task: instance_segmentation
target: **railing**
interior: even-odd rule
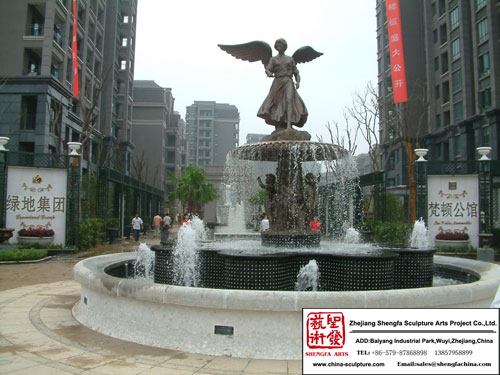
[[[33,23],[35,24],[30,24],[26,25],[26,28],[25,35],[30,36],[43,36],[44,34],[44,24],[42,23]]]

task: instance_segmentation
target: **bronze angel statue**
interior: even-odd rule
[[[235,45],[219,45],[220,48],[236,58],[251,62],[260,61],[264,64],[266,73],[268,77],[274,77],[269,93],[258,111],[257,116],[264,119],[267,124],[275,126],[277,130],[280,129],[292,129],[292,125],[301,127],[306,123],[308,115],[307,109],[303,101],[297,91],[300,85],[300,74],[295,64],[309,62],[323,54],[308,46],[300,47],[292,56],[284,55],[287,48],[287,42],[283,39],[277,39],[274,46],[279,55],[272,56],[272,49],[266,42],[260,41],[255,41],[243,44]]]

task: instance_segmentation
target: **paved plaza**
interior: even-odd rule
[[[0,291],[0,374],[163,374],[181,375],[196,374],[301,374],[301,361],[260,360],[241,358],[217,357],[149,347],[112,338],[93,331],[81,325],[73,318],[71,310],[80,297],[80,285],[72,280],[70,272],[66,272],[67,280],[37,283]],[[50,270],[51,266],[56,264],[60,267],[71,267],[79,259],[70,260],[62,258],[51,260],[37,264],[38,269],[43,268]],[[124,242],[107,247],[110,252],[129,251],[135,246],[135,242]],[[0,276],[4,270],[11,274],[14,267],[30,272],[26,265],[0,265]],[[149,235],[141,239],[151,245],[159,242]],[[16,271],[16,276],[22,285],[22,280],[29,280],[24,283],[30,284],[29,279],[23,279],[23,272]],[[106,249],[101,249],[102,253],[106,253]]]

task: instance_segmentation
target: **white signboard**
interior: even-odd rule
[[[14,234],[9,243],[17,243],[17,231],[24,228],[40,228],[51,229],[55,232],[53,244],[65,244],[65,239],[67,199],[67,171],[63,169],[33,168],[18,167],[8,167],[8,175],[6,209],[6,226],[15,229]]]
[[[428,176],[428,226],[430,239],[432,243],[439,232],[464,232],[468,234],[470,239],[470,246],[479,247],[479,181],[477,175],[462,175],[458,176],[444,175],[437,176]]]

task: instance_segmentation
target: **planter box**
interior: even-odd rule
[[[441,240],[435,239],[435,247],[442,248],[465,248],[469,247],[471,241],[467,240]]]
[[[35,244],[35,243],[43,246],[48,245],[52,242],[54,237],[53,236],[49,237],[35,237],[21,236],[17,235],[19,244]]]

